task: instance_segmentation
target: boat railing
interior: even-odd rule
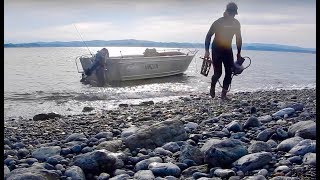
[[[78,62],[79,61],[81,65],[80,59],[83,58],[90,58],[93,56],[90,54],[86,54],[84,55],[78,56],[75,58],[75,62],[77,69],[78,73],[84,73],[84,71],[80,71],[79,69]]]

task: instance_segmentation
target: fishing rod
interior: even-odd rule
[[[88,50],[92,56],[93,56],[93,55],[85,42],[82,37],[80,32],[78,30],[75,24],[73,24],[79,35],[82,41],[85,45]]]

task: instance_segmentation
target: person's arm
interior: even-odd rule
[[[237,58],[241,57],[241,53],[242,43],[242,39],[241,32],[240,23],[239,26],[238,30],[235,35],[236,35],[236,39],[237,51],[238,51],[237,54]]]
[[[209,48],[211,40],[211,38],[213,35],[215,31],[215,23],[213,23],[210,28],[206,36],[205,41],[205,57],[210,57]]]

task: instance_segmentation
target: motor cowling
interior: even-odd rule
[[[234,63],[233,70],[233,74],[236,75],[240,74],[242,73],[244,69],[243,65],[242,65],[245,60],[245,58],[241,57],[237,59]]]

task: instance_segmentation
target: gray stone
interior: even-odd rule
[[[303,159],[303,163],[306,164],[314,166],[316,166],[316,153],[308,153],[304,155]]]
[[[180,116],[177,117],[173,119],[170,119],[157,123],[145,128],[138,129],[136,133],[130,135],[130,136],[123,138],[124,141],[126,146],[130,148],[131,150],[137,148],[148,148],[153,149],[161,146],[168,142],[184,140],[186,140],[188,137],[183,125],[182,121],[179,120]]]
[[[287,159],[292,163],[301,164],[302,162],[302,158],[299,156],[294,156]]]
[[[110,141],[106,141],[102,142],[98,145],[97,145],[96,149],[101,150],[99,149],[104,149],[108,151],[115,152],[117,152],[122,146],[122,140],[114,140]]]
[[[180,145],[179,147],[178,143],[174,142],[169,142],[165,144],[161,147],[172,152],[173,153],[174,153],[180,150]]]
[[[110,180],[127,180],[131,177],[127,174],[121,174],[116,176],[115,176],[109,179]]]
[[[79,166],[85,173],[91,173],[96,174],[100,172],[109,172],[115,169],[116,157],[113,156],[108,154],[109,152],[105,150],[94,150],[96,151],[85,153],[86,154],[81,154],[75,157],[72,164],[73,165]]]
[[[271,152],[272,150],[269,144],[265,142],[261,141],[256,141],[254,142],[249,146],[248,151],[250,153],[263,152],[261,151]]]
[[[262,175],[257,175],[253,176],[248,176],[243,178],[243,180],[268,180]]]
[[[242,126],[239,121],[235,120],[231,122],[227,125],[226,124],[226,128],[230,131],[237,132],[242,131]]]
[[[270,139],[266,142],[270,145],[271,148],[276,148],[278,146],[277,142],[273,141],[275,140]]]
[[[231,176],[235,176],[236,174],[233,170],[229,169],[217,169],[214,171],[214,175],[215,175],[222,178],[227,178]]]
[[[137,172],[134,174],[134,179],[139,180],[151,180],[155,179],[155,177],[152,172],[151,170],[141,170]]]
[[[262,131],[258,134],[256,139],[260,141],[264,141],[265,142],[269,140],[269,139],[275,131],[272,129],[268,128]]]
[[[72,166],[68,168],[67,168],[64,174],[65,176],[70,177],[75,180],[83,180],[87,179],[85,177],[85,175],[83,171],[80,167],[76,166]]]
[[[42,167],[38,166],[32,166],[28,168],[19,168],[15,169],[8,174],[6,180],[25,180],[29,179],[36,180],[50,180],[59,179],[59,176],[56,171],[52,170],[47,170]]]
[[[279,138],[284,139],[288,137],[288,133],[284,130],[282,129],[284,128],[277,128],[276,130],[276,134],[277,134]]]
[[[109,180],[110,176],[108,173],[101,173],[98,177],[98,179],[96,180]]]
[[[243,128],[256,127],[257,127],[261,126],[261,122],[259,121],[257,117],[251,116],[252,117],[248,118],[248,120],[244,123]]]
[[[303,111],[304,107],[304,104],[300,103],[292,103],[294,104],[289,104],[287,107],[293,108],[295,111]]]
[[[271,180],[300,180],[300,178],[296,177],[281,176],[277,176],[270,179]]]
[[[187,127],[186,128],[193,130],[197,129],[198,125],[199,126],[197,123],[191,122],[189,122],[183,126]]]
[[[154,148],[154,153],[158,154],[156,155],[170,156],[173,154],[172,152],[164,149],[165,148],[159,147],[155,149]]]
[[[258,152],[260,153],[255,153],[246,155],[242,157],[233,163],[233,165],[242,171],[245,172],[253,170],[258,169],[269,163],[272,159],[272,154],[269,152]]]
[[[288,132],[289,136],[293,136],[297,134],[301,137],[303,138],[310,139],[315,139],[316,135],[316,123],[314,121],[310,120],[306,121],[301,121],[294,124],[289,127]]]
[[[65,139],[66,142],[77,141],[82,141],[86,140],[86,136],[82,133],[74,133],[70,135]]]
[[[290,171],[290,168],[289,167],[285,165],[280,165],[282,166],[278,166],[274,171],[275,173],[279,172],[283,172],[284,174]]]
[[[291,115],[295,112],[295,109],[291,108],[286,108],[282,109],[271,115],[274,117],[282,117],[286,114],[290,116]]]
[[[203,165],[197,166],[192,166],[182,171],[183,178],[184,177],[190,177],[196,172],[207,173],[209,171],[208,166],[207,164]]]
[[[217,139],[210,139],[202,146],[201,151],[204,155],[204,162],[207,163],[211,164],[213,166],[221,166],[221,167],[230,165],[233,162],[248,153],[246,147],[242,145],[241,141],[234,139],[227,139],[223,140]]]
[[[272,116],[268,115],[266,115],[258,117],[258,120],[263,123],[267,123],[271,121],[272,121]]]
[[[94,136],[94,137],[98,139],[105,138],[108,140],[111,140],[113,137],[113,133],[111,132],[99,132],[99,133]]]
[[[131,135],[136,133],[139,128],[135,126],[131,126],[131,127],[123,129],[122,133],[121,134],[121,138],[125,138]]]
[[[149,164],[148,169],[152,171],[155,176],[172,176],[179,177],[181,172],[180,168],[176,165],[172,163],[163,163],[153,162]]]
[[[139,162],[135,165],[135,169],[136,171],[143,170],[147,170],[150,163],[155,162],[163,163],[161,162],[163,162],[161,158],[159,157],[151,157],[151,158],[143,160]]]
[[[41,161],[46,161],[49,157],[57,155],[60,155],[61,147],[59,146],[50,146],[48,147],[42,147],[37,149],[32,152],[32,157],[33,157]]]
[[[300,137],[293,137],[288,139],[287,139],[283,141],[277,146],[277,150],[280,151],[288,152],[289,151],[296,145],[304,139]]]
[[[10,173],[10,169],[5,165],[4,166],[4,180],[9,173]]]
[[[179,159],[180,162],[182,162],[186,159],[188,159],[192,160],[197,164],[199,165],[202,164],[203,160],[202,154],[199,148],[198,147],[187,144],[181,147],[181,151]]]
[[[262,176],[266,177],[268,173],[268,170],[266,169],[262,169],[258,171],[257,175],[264,175]]]
[[[296,155],[300,155],[302,156],[310,152],[315,153],[316,151],[316,141],[314,140],[306,139],[304,140],[303,140],[293,147],[289,152],[291,154]]]
[[[236,139],[240,139],[246,135],[245,132],[239,132],[235,133],[232,133],[230,136],[230,138]]]

